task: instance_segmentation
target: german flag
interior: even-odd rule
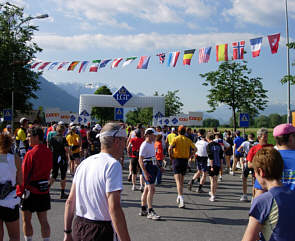
[[[68,71],[73,71],[80,61],[73,61],[69,66],[67,70]]]
[[[195,49],[190,49],[192,50],[186,50],[184,51],[183,60],[183,65],[190,65],[191,61],[192,58],[195,51]]]

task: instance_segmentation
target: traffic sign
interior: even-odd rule
[[[10,109],[4,109],[3,112],[4,117],[4,121],[11,121],[12,119],[12,110]]]
[[[240,113],[240,119],[239,117],[240,122],[239,120],[240,124],[240,127],[245,127],[243,128],[249,127],[250,123],[250,118],[248,113]]]
[[[118,90],[118,91],[114,93],[113,97],[117,100],[119,104],[123,106],[123,105],[129,101],[132,97],[131,93],[123,86]]]
[[[122,108],[115,108],[115,113],[114,120],[123,120],[124,118],[124,109]]]

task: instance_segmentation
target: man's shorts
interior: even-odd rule
[[[240,158],[244,156],[243,154],[237,151],[235,151],[235,157]]]
[[[132,174],[137,174],[138,170],[140,169],[138,161],[138,157],[132,157],[131,160]]]
[[[212,177],[214,176],[218,176],[219,175],[220,167],[221,166],[213,166],[213,171],[211,171],[211,167],[209,165],[208,168],[208,175]]]
[[[87,149],[88,147],[88,142],[86,141],[84,142],[82,142],[82,149]]]
[[[26,199],[22,201],[21,210],[24,211],[37,212],[41,212],[46,211],[51,209],[50,197],[49,193],[45,194],[36,194],[30,193],[29,197]]]
[[[78,159],[76,158],[80,158],[80,153],[75,153],[71,155],[70,154],[70,159],[73,160]]]
[[[248,168],[250,167],[246,166],[243,171],[243,175],[246,179],[247,178],[250,172],[251,170],[252,172],[252,176],[254,176],[254,169],[252,168]]]
[[[61,160],[58,164],[57,160],[53,160],[52,177],[52,178],[56,179],[58,175],[58,171],[60,170],[61,176],[61,180],[65,180],[66,176],[67,168],[68,168],[68,164],[66,160]]]
[[[9,208],[0,206],[0,220],[4,221],[5,222],[13,222],[18,220],[19,218],[19,207],[17,204],[14,209]]]
[[[173,168],[174,174],[180,174],[185,175],[186,173],[186,172],[188,165],[188,159],[182,158],[177,158],[173,160]]]
[[[197,170],[205,172],[207,172],[207,165],[208,157],[203,157],[197,156],[196,160],[197,162]]]
[[[154,184],[158,173],[159,169],[157,166],[152,164],[152,162],[144,162],[144,165],[146,170],[150,175],[149,180],[146,179],[144,175],[144,172],[142,172],[144,180],[145,180],[146,184],[151,185],[149,184]]]
[[[111,241],[115,240],[114,237],[114,233],[111,221],[99,221],[91,220],[77,216],[76,217],[73,226],[73,240],[76,241],[91,241],[96,240]]]

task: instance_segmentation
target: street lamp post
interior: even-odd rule
[[[14,95],[15,77],[15,69],[13,66],[12,79],[12,84],[11,101],[11,124],[12,134],[14,130]],[[49,17],[49,15],[47,14],[44,14],[33,17],[31,16],[30,16],[25,19],[18,24],[18,25],[14,27],[16,29],[20,27],[23,24],[34,19],[43,19]],[[17,32],[15,31],[14,30],[13,35],[14,40],[16,43],[16,41],[17,35],[16,37]],[[12,65],[14,65],[15,54],[13,51]]]
[[[289,38],[288,21],[288,15],[287,4],[287,0],[285,0],[285,8],[286,26],[286,30],[287,48],[287,74],[288,78],[287,89],[287,123],[291,123],[291,117],[290,96],[290,67],[289,50]]]

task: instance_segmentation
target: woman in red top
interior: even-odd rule
[[[164,154],[162,143],[162,134],[160,134],[156,136],[156,140],[154,145],[155,147],[155,155],[157,162],[157,166],[159,167],[159,171],[157,176],[156,183],[157,185],[161,184],[162,177],[162,173],[164,170],[162,166],[163,166]]]
[[[141,133],[140,129],[136,129],[138,130],[135,130],[135,137],[130,139],[129,143],[127,147],[127,152],[131,154],[128,155],[131,157],[132,177],[132,190],[135,191],[136,189],[136,181],[138,170],[140,170],[138,161],[139,155],[139,150],[141,145],[144,140],[145,139],[141,138]],[[143,191],[144,187],[143,183],[144,183],[142,175],[140,173],[140,190]]]

